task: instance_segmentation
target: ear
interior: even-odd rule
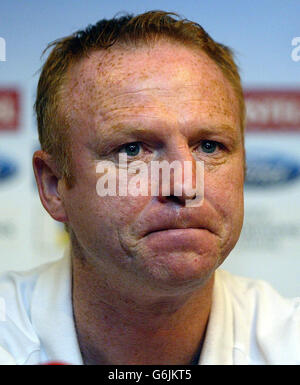
[[[51,217],[57,221],[67,223],[67,217],[64,206],[62,196],[61,197],[64,182],[58,172],[54,161],[51,156],[47,153],[41,150],[35,152],[33,156],[33,167],[36,181],[38,188],[40,199],[44,207]]]

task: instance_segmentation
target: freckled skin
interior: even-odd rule
[[[169,45],[133,50],[121,57],[116,53],[114,57],[108,52],[94,52],[74,67],[70,73],[68,89],[73,91],[68,96],[65,108],[68,112],[70,128],[72,133],[74,174],[78,182],[75,187],[65,193],[65,205],[71,227],[84,253],[92,256],[99,264],[115,262],[130,274],[149,280],[151,286],[175,285],[177,273],[185,283],[190,281],[191,285],[206,279],[225,258],[237,240],[242,222],[242,209],[243,159],[237,100],[230,85],[215,64],[204,54],[192,51],[183,47],[176,47],[176,55]],[[208,215],[215,223],[215,234],[206,234],[207,245],[201,251],[197,264],[191,264],[185,254],[197,255],[197,250],[180,251],[180,256],[173,258],[177,251],[166,254],[157,255],[158,250],[150,250],[140,237],[137,225],[143,226],[149,212],[157,210],[157,216],[164,206],[156,197],[97,197],[95,188],[97,177],[93,159],[86,146],[97,134],[106,138],[119,134],[111,128],[120,120],[130,123],[133,119],[149,122],[152,130],[159,130],[164,147],[159,159],[174,160],[190,160],[191,154],[188,145],[191,128],[224,123],[233,126],[237,149],[229,155],[225,154],[218,159],[200,158],[205,161],[205,201],[201,208],[189,209],[192,216]],[[80,207],[78,212],[73,206]]]
[[[75,186],[70,189],[60,180],[59,189],[71,233],[73,253],[74,293],[74,309],[80,345],[88,363],[188,363],[203,335],[210,308],[214,271],[228,255],[238,240],[243,220],[243,151],[238,102],[231,86],[215,63],[204,54],[174,43],[161,42],[152,47],[125,50],[120,48],[93,52],[70,69],[64,92],[62,112],[67,115],[71,138]],[[204,203],[200,207],[186,208],[183,199],[145,196],[131,197],[98,197],[96,191],[97,176],[95,162],[107,158],[101,151],[101,143],[120,139],[120,144],[137,141],[134,135],[122,137],[123,124],[127,127],[146,127],[150,150],[138,160],[204,161],[205,167]],[[164,233],[146,236],[144,231],[161,218],[177,219],[181,223],[203,225],[206,229],[192,231],[176,237]],[[194,149],[199,140],[214,140],[225,144],[226,150],[219,150],[214,156]],[[231,131],[213,129],[222,125],[233,127]],[[202,133],[203,129],[211,130],[208,138]],[[99,150],[91,147],[99,139]]]

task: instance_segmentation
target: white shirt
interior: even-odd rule
[[[265,282],[234,276],[218,268],[215,274],[212,309],[199,362],[200,365],[211,364],[229,365],[248,364],[300,364],[300,298],[290,299],[283,298]],[[59,361],[75,365],[83,364],[76,334],[73,316],[71,294],[71,267],[70,258],[67,254],[59,260],[25,273],[4,273],[0,279],[0,298],[5,306],[4,316],[0,320],[0,364],[37,364],[53,361]]]

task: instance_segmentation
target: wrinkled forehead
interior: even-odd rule
[[[181,44],[160,42],[153,46],[144,46],[137,48],[129,48],[113,47],[106,50],[95,50],[71,66],[68,72],[64,95],[65,106],[68,111],[68,116],[74,119],[82,117],[92,117],[108,106],[112,107],[112,100],[116,103],[126,100],[127,105],[136,103],[136,94],[143,92],[141,98],[146,97],[147,90],[163,98],[167,91],[176,99],[180,97],[182,101],[191,99],[191,94],[204,101],[209,98],[216,101],[216,108],[238,109],[238,103],[232,87],[216,64],[203,52],[186,47]]]

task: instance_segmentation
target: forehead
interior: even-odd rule
[[[185,47],[181,44],[164,42],[159,42],[154,47],[145,46],[137,48],[111,48],[105,51],[94,51],[74,65],[69,69],[64,100],[65,109],[71,125],[88,125],[92,127],[104,121],[127,117],[145,113],[149,116],[150,109],[154,118],[156,114],[164,112],[170,116],[173,108],[175,115],[179,108],[182,113],[182,120],[189,112],[189,118],[193,112],[196,116],[207,115],[213,117],[231,120],[230,125],[235,120],[234,124],[238,124],[238,102],[231,86],[218,67],[205,53]]]

